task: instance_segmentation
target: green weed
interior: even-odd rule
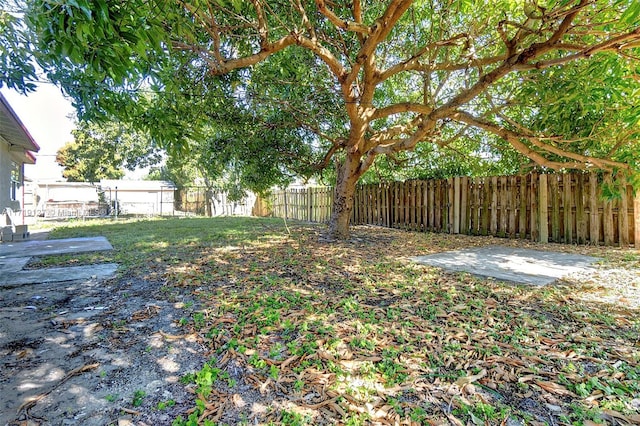
[[[132,400],[132,404],[134,407],[138,407],[142,405],[143,401],[146,396],[146,392],[142,390],[136,390],[134,393]]]

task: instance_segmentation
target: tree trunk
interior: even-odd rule
[[[353,208],[354,196],[357,182],[361,174],[360,169],[360,155],[348,154],[344,162],[338,166],[337,176],[332,214],[329,222],[328,233],[327,237],[331,240],[343,240],[349,238],[349,225]]]
[[[212,207],[213,201],[212,190],[207,186],[205,189],[205,213],[207,217],[212,217],[213,215]]]
[[[213,198],[213,190],[212,185],[210,181],[203,172],[205,187],[205,214],[208,218],[213,216],[212,208]]]

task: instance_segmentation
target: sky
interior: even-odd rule
[[[36,155],[36,165],[25,165],[25,177],[35,180],[64,180],[62,176],[62,168],[54,161],[57,150],[72,139],[71,131],[75,128],[74,120],[75,111],[70,102],[62,94],[59,88],[51,84],[39,84],[37,91],[24,96],[15,91],[4,88],[0,90],[40,148],[40,150]]]

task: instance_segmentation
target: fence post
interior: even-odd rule
[[[562,175],[563,179],[563,190],[562,199],[563,211],[564,241],[565,244],[571,244],[573,239],[572,230],[572,185],[571,181],[572,179],[571,174],[567,173]]]
[[[283,191],[284,201],[284,209],[285,219],[289,220],[288,219],[288,210],[287,195],[287,191],[286,187]]]
[[[520,195],[519,203],[518,230],[518,234],[520,239],[525,239],[526,237],[527,223],[526,225],[527,217],[527,175],[523,176],[520,176],[519,187],[519,197]]]
[[[460,186],[461,182],[460,177],[456,176],[453,181],[454,185],[453,198],[453,234],[460,234],[460,221],[461,207],[460,202],[461,190]]]
[[[445,196],[447,197],[447,204],[446,217],[447,221],[445,225],[445,232],[450,234],[454,233],[454,229],[452,225],[452,221],[454,220],[454,199],[453,201],[454,195],[454,178],[450,178],[445,181],[446,183],[447,191]]]
[[[532,172],[528,180],[529,202],[529,216],[530,224],[529,228],[530,236],[532,241],[539,241],[539,225],[538,221],[539,217],[539,180],[538,173]]]
[[[539,218],[538,222],[539,226],[539,236],[540,242],[548,243],[548,197],[547,174],[539,174],[539,185],[538,210]]]
[[[614,238],[613,205],[613,200],[609,199],[604,199],[603,216],[603,222],[604,246],[610,246],[614,245]],[[612,174],[608,172],[604,174],[604,185],[608,186],[612,186]]]
[[[460,221],[459,232],[468,236],[469,232],[469,209],[470,205],[469,198],[469,177],[462,177],[460,180],[461,187],[460,190]]]
[[[635,195],[633,204],[634,226],[634,245],[636,249],[640,249],[640,191],[637,191]]]
[[[599,245],[600,222],[599,213],[598,189],[597,175],[594,173],[589,173],[589,189],[590,229],[589,233],[591,245]]]
[[[491,177],[491,208],[490,231],[490,235],[497,236],[498,232],[498,202],[499,198],[498,185],[498,177],[494,176],[495,177]]]
[[[622,189],[622,196],[618,203],[618,212],[619,246],[627,248],[630,242],[629,239],[628,200],[627,190],[627,186],[625,184]]]

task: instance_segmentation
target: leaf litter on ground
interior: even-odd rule
[[[640,386],[639,251],[533,243],[529,241],[410,232],[373,227],[355,227],[351,241],[329,244],[321,242],[322,226],[289,223],[288,233],[276,220],[252,220],[249,233],[246,222],[226,219],[209,221],[210,229],[223,228],[225,238],[199,237],[187,243],[166,242],[145,261],[140,255],[134,270],[148,280],[162,280],[174,293],[196,297],[200,304],[182,324],[186,336],[196,336],[209,352],[202,369],[184,379],[194,395],[194,409],[173,424],[512,424],[640,424]],[[592,276],[563,279],[544,287],[523,286],[475,277],[464,273],[448,274],[438,269],[409,262],[411,256],[490,244],[497,244],[586,254],[603,258]]]

